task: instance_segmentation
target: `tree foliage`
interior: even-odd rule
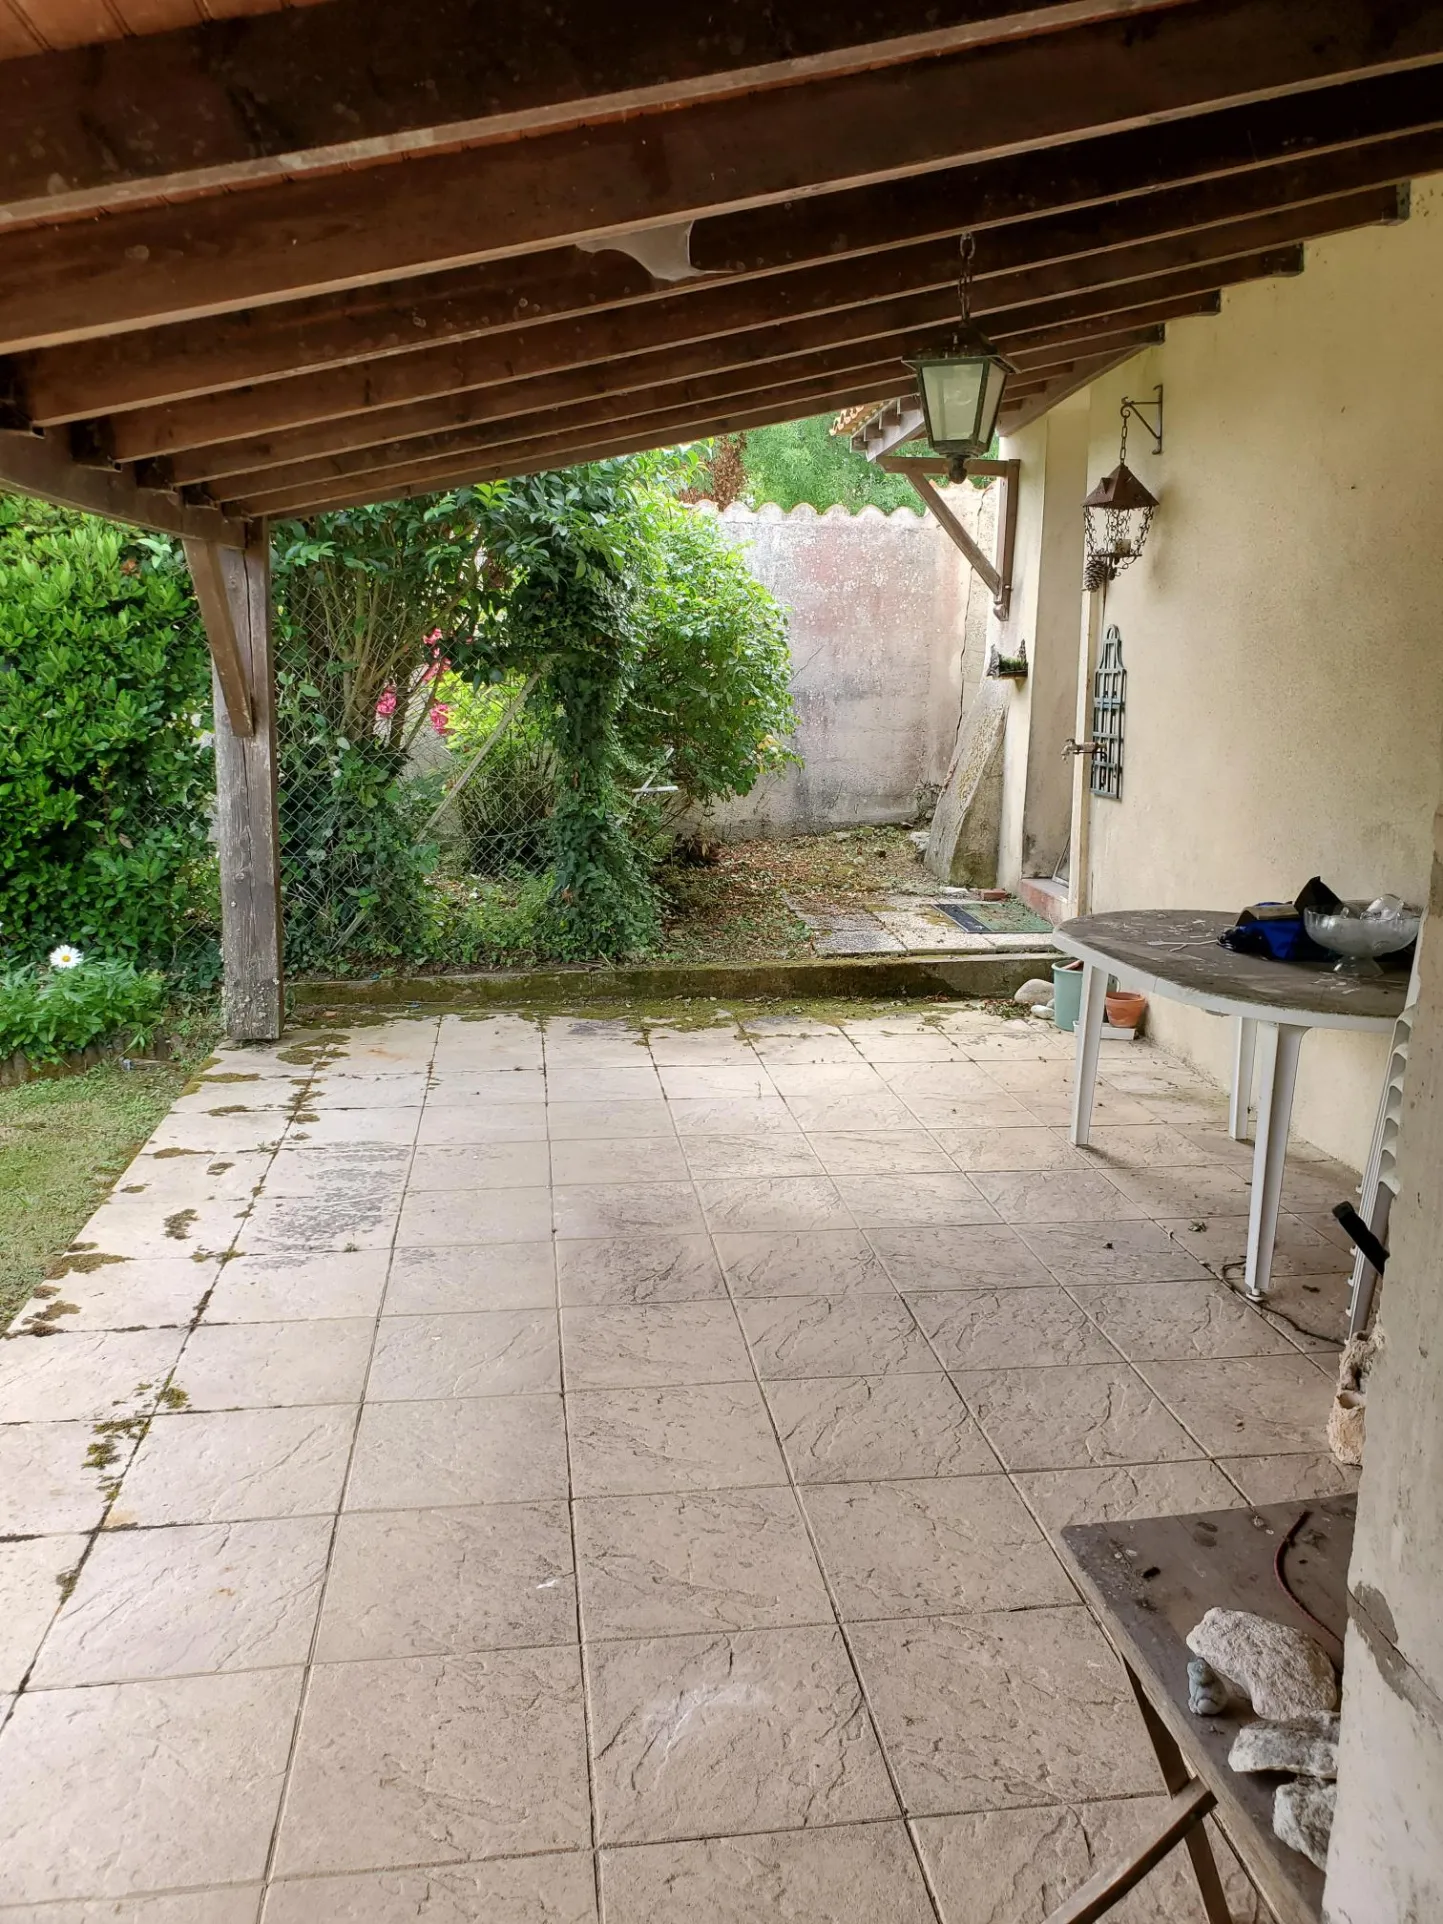
[[[0,496],[0,951],[19,962],[33,962],[57,943],[70,942],[98,957],[123,958],[201,977],[213,972],[218,899],[207,834],[213,779],[209,742],[210,674],[206,647],[182,558],[172,543],[27,499]]]
[[[840,504],[854,512],[870,504],[889,512],[901,506],[920,514],[920,499],[904,477],[883,472],[851,448],[847,437],[831,434],[835,413],[747,432],[741,457],[746,479],[745,499],[754,507],[770,502],[788,510],[804,502],[821,511]]]

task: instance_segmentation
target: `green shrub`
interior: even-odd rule
[[[15,968],[0,974],[0,1061],[19,1051],[35,1064],[55,1062],[72,1052],[114,1037],[130,1048],[143,1048],[156,1032],[166,1007],[166,984],[159,972],[141,972],[125,961],[92,961],[57,970],[34,966]]]
[[[182,560],[172,544],[26,499],[0,496],[0,953],[16,962],[33,961],[62,939],[91,953],[160,966],[202,981],[214,978],[219,889],[207,829],[213,793],[208,655]]]

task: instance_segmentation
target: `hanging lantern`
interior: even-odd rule
[[[1158,501],[1126,464],[1122,462],[1091,491],[1084,501],[1087,557],[1084,585],[1089,592],[1102,587],[1138,557],[1146,540]]]
[[[968,233],[961,241],[962,270],[959,282],[961,319],[950,341],[937,351],[906,361],[916,374],[930,446],[950,461],[953,481],[964,479],[967,459],[985,455],[992,443],[1007,377],[1013,370],[991,342],[970,323],[971,284],[975,237]]]

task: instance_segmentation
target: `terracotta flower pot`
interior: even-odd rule
[[[1139,1026],[1146,1007],[1146,999],[1141,993],[1114,989],[1106,995],[1106,1014],[1109,1024],[1116,1028],[1132,1030]]]

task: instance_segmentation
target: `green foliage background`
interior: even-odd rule
[[[90,955],[158,965],[195,983],[214,979],[219,896],[207,832],[213,788],[208,658],[182,557],[173,544],[27,499],[0,496],[0,954],[15,964],[34,963],[57,943],[68,942]]]
[[[884,473],[851,448],[846,438],[830,434],[837,414],[833,413],[747,432],[742,455],[748,499],[754,507],[771,501],[788,510],[805,501],[820,511],[839,504],[854,512],[870,504],[889,512],[900,507],[921,514],[919,498],[905,477]]]

